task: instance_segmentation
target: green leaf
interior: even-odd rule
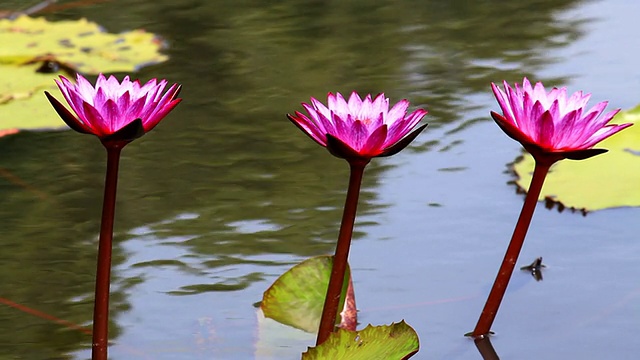
[[[371,325],[360,331],[351,331],[340,329],[330,335],[326,342],[314,348],[309,348],[307,352],[302,354],[302,360],[395,360],[408,359],[419,351],[419,339],[416,331],[403,321],[399,323],[375,327]]]
[[[44,90],[48,91],[55,97],[64,102],[62,94],[53,81],[53,74],[38,74],[34,77],[36,65],[32,65],[20,67],[0,65],[0,132],[9,129],[29,130],[44,129],[49,130],[66,128],[66,124],[62,121],[44,95]],[[24,79],[24,83],[11,82],[15,79]]]
[[[317,332],[319,325],[332,267],[333,256],[318,256],[306,260],[290,269],[278,278],[264,294],[261,306],[265,316],[287,325],[309,332]],[[349,266],[347,266],[340,307],[343,307],[350,276]]]
[[[608,148],[609,152],[584,160],[577,161],[567,160],[560,161],[553,166],[545,181],[540,198],[552,205],[557,204],[560,209],[569,208],[585,212],[610,208],[630,206],[640,206],[640,106],[631,110],[619,113],[614,119],[616,123],[634,123],[636,124],[599,143],[595,148]],[[513,169],[518,177],[517,184],[521,189],[527,191],[530,183],[535,160],[527,154],[513,164]]]

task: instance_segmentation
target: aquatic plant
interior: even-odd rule
[[[556,162],[563,159],[582,160],[606,152],[606,149],[593,149],[597,143],[633,124],[608,124],[620,110],[614,110],[602,115],[608,102],[601,102],[587,110],[586,105],[591,96],[580,91],[568,97],[566,88],[554,88],[547,92],[540,81],[533,86],[525,77],[522,86],[517,83],[513,89],[505,80],[503,90],[492,83],[493,92],[502,110],[503,115],[491,111],[491,116],[507,135],[519,142],[533,156],[535,163],[533,177],[506,253],[478,322],[471,335],[476,339],[487,336],[497,313],[525,239],[545,178],[551,166]]]
[[[333,265],[318,331],[317,345],[323,344],[334,330],[341,296],[356,213],[361,184],[365,168],[372,158],[393,155],[409,145],[427,125],[422,126],[411,132],[426,114],[426,110],[418,109],[407,115],[409,104],[408,100],[402,100],[389,109],[389,99],[380,93],[373,99],[369,93],[363,100],[356,92],[352,92],[347,102],[340,93],[328,93],[327,107],[315,98],[311,98],[311,105],[302,103],[309,116],[296,111],[294,115],[287,115],[289,119],[311,138],[335,156],[347,160],[350,167],[350,177],[340,230],[333,261]]]
[[[58,114],[69,127],[78,132],[97,136],[107,151],[107,166],[98,253],[93,324],[92,360],[107,360],[109,296],[113,229],[120,153],[124,146],[153,129],[182,99],[177,98],[181,85],[174,84],[164,93],[168,81],[153,79],[141,86],[139,80],[131,81],[127,75],[120,83],[113,75],[106,79],[101,73],[94,86],[82,76],[77,74],[76,84],[62,76],[56,82],[62,93],[75,115],[49,93],[44,92]]]

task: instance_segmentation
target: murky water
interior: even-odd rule
[[[422,346],[417,359],[480,359],[477,349],[462,334],[473,329],[504,251],[524,198],[516,194],[506,167],[520,152],[519,145],[505,136],[487,115],[496,106],[489,89],[489,81],[532,79],[592,91],[595,100],[609,99],[614,107],[630,108],[640,101],[639,42],[634,24],[640,5],[623,0],[590,2],[533,0],[515,2],[421,1],[384,2],[344,1],[283,1],[266,5],[258,1],[110,1],[47,15],[54,19],[88,17],[115,32],[141,27],[166,37],[170,62],[142,69],[139,78],[162,77],[184,84],[183,103],[150,134],[127,147],[123,153],[117,212],[110,358],[114,359],[294,359],[314,341],[303,334],[292,334],[292,341],[274,340],[252,306],[278,275],[305,257],[332,252],[347,184],[347,166],[303,135],[283,117],[311,96],[322,97],[329,91],[385,92],[393,100],[407,97],[413,105],[427,107],[429,127],[409,149],[389,159],[376,159],[367,169],[351,259],[361,323],[385,324],[404,319],[419,332]],[[632,359],[640,350],[636,337],[640,307],[638,220],[640,209],[615,209],[582,215],[547,210],[540,204],[521,257],[523,265],[542,255],[548,267],[543,282],[536,282],[526,273],[516,273],[495,325],[494,347],[504,359]],[[104,150],[94,138],[63,131],[59,133],[25,133],[0,139],[0,216],[1,232],[0,297],[77,324],[89,325],[92,312],[93,281],[105,159]],[[2,304],[0,308],[0,359],[88,359],[91,338],[81,331]]]

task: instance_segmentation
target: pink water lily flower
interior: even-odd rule
[[[389,109],[389,99],[382,94],[377,95],[374,99],[369,93],[363,100],[356,92],[352,92],[347,102],[340,93],[329,93],[327,106],[312,97],[311,104],[302,103],[309,116],[297,111],[293,115],[287,114],[288,118],[304,132],[320,145],[324,146],[335,156],[347,159],[370,159],[374,157],[394,155],[405,147],[424,129],[425,125],[410,133],[413,129],[427,113],[426,109],[418,109],[407,115],[409,104],[408,100],[402,100]]]
[[[97,78],[95,87],[81,75],[77,75],[77,82],[73,83],[63,76],[55,80],[65,99],[77,117],[49,93],[45,92],[47,97],[57,112],[69,127],[79,132],[95,135],[105,142],[111,139],[130,141],[153,129],[181,100],[177,96],[180,89],[180,85],[174,84],[164,93],[163,92],[167,84],[166,80],[152,79],[143,85],[137,80],[131,81],[128,75],[120,83],[113,75],[108,78],[101,74]]]
[[[536,83],[533,87],[527,78],[523,79],[522,87],[515,83],[515,88],[510,87],[508,83],[504,81],[504,91],[492,83],[493,92],[502,110],[503,115],[491,111],[492,117],[497,123],[509,136],[518,141],[535,157],[545,156],[558,160],[563,158],[576,159],[583,159],[608,151],[605,149],[591,149],[597,143],[633,124],[608,124],[620,110],[614,110],[602,115],[608,102],[601,102],[587,110],[586,106],[591,95],[579,91],[568,97],[566,88],[554,88],[547,92],[541,82]]]

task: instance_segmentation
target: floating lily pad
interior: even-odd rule
[[[163,46],[163,41],[155,35],[141,30],[134,30],[117,34],[106,33],[102,27],[95,23],[84,19],[73,21],[62,21],[50,22],[43,18],[33,18],[26,16],[20,16],[14,20],[4,19],[0,21],[0,41],[3,45],[0,49],[0,63],[19,65],[39,57],[50,56],[61,62],[71,65],[77,71],[84,74],[91,74],[135,71],[144,66],[165,61],[168,56],[158,53]]]
[[[401,360],[409,358],[419,351],[419,339],[416,331],[403,321],[399,323],[381,326],[374,326],[370,325],[360,331],[352,331],[341,329],[331,334],[326,342],[314,348],[309,348],[307,352],[302,354],[302,360],[372,360],[376,359],[385,360]]]
[[[640,206],[640,106],[631,110],[619,113],[613,120],[617,123],[635,123],[635,125],[618,133],[598,144],[596,148],[608,148],[609,152],[584,160],[577,161],[563,160],[553,165],[546,179],[539,200],[545,200],[548,204],[557,205],[559,209],[570,208],[584,212],[619,207]],[[513,165],[513,169],[518,177],[517,186],[525,191],[529,188],[535,161],[527,154]]]
[[[287,325],[309,332],[317,332],[319,325],[332,267],[333,256],[318,256],[306,260],[290,269],[278,278],[264,294],[261,304],[261,308],[265,316]],[[347,269],[342,294],[342,301],[340,308],[344,307],[344,300],[346,296],[350,275],[349,267]]]

